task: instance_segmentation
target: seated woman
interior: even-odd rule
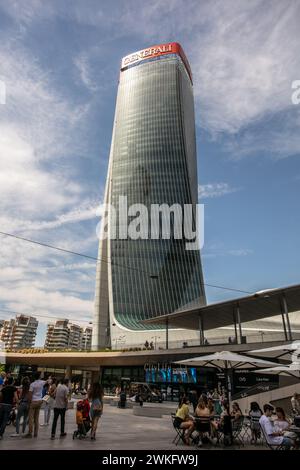
[[[189,439],[191,435],[195,428],[194,422],[193,420],[189,415],[189,409],[188,400],[186,396],[184,396],[181,400],[178,407],[175,418],[174,423],[174,427],[179,428],[185,430],[184,439],[184,441],[188,446],[190,443]]]
[[[290,438],[293,442],[293,447],[294,445],[295,447],[296,443],[297,434],[291,431],[289,431],[289,428],[291,424],[287,419],[284,412],[283,408],[279,407],[275,407],[276,415],[277,415],[274,421],[274,425],[275,431],[282,431],[284,436]]]
[[[256,444],[257,440],[260,436],[261,435],[260,428],[259,420],[263,413],[262,412],[257,402],[251,402],[250,405],[250,410],[249,415],[250,419],[251,439],[251,444]]]
[[[215,411],[213,399],[212,398],[208,398],[207,408],[209,409],[210,415],[211,416],[213,417],[215,415]]]
[[[238,403],[236,402],[235,401],[232,405],[232,408],[231,417],[234,418],[234,421],[239,421],[242,416],[242,412],[240,408]]]
[[[195,416],[199,418],[204,418],[201,422],[201,420],[196,421],[196,429],[199,433],[199,441],[198,445],[201,446],[202,444],[202,439],[205,434],[206,434],[210,441],[211,428],[210,419],[211,415],[211,411],[208,407],[208,402],[201,396],[198,402],[198,404],[195,411]]]
[[[195,412],[195,416],[199,417],[206,416],[204,417],[209,417],[210,415],[210,411],[205,401],[202,397],[200,397]]]
[[[230,412],[229,403],[227,400],[223,400],[222,407],[222,411],[220,417],[220,421],[218,422],[212,421],[212,425],[216,427],[217,430],[223,432],[224,436],[224,445],[231,445],[232,443],[232,429],[231,416]]]

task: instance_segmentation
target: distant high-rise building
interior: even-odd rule
[[[75,350],[86,349],[86,350],[90,349],[91,343],[92,328],[86,328],[85,330],[80,326],[76,324],[71,323],[66,319],[64,320],[59,320],[54,323],[48,324],[47,329],[45,344],[45,348],[50,350],[57,349],[70,349]]]
[[[82,338],[81,349],[86,350],[91,350],[92,338],[92,328],[90,327],[86,327],[83,333]]]
[[[31,348],[34,346],[37,330],[38,325],[38,321],[33,317],[25,315],[18,315],[15,319],[5,320],[2,326],[0,335],[0,339],[4,344],[7,349]]]
[[[68,348],[69,340],[69,320],[59,320],[52,324],[48,324],[47,329],[45,344],[45,348],[50,349],[55,349]]]
[[[195,227],[195,215],[198,196],[195,126],[192,76],[189,64],[181,46],[177,43],[168,43],[148,48],[126,56],[122,60],[104,202],[115,208],[116,222],[116,237],[110,237],[112,210],[108,209],[108,237],[100,239],[96,281],[95,306],[92,348],[114,346],[120,336],[126,345],[151,341],[151,327],[146,328],[140,321],[176,311],[188,304],[205,305],[206,301],[199,250],[186,250],[186,239],[165,238],[161,236],[157,239],[131,239],[119,235],[125,221],[119,207],[120,197],[126,196],[128,207],[142,203],[151,213],[151,205],[167,204],[169,208],[177,203],[183,211],[187,204],[193,207],[193,223]],[[158,344],[163,341],[164,334],[155,335]],[[185,339],[182,332],[178,332],[177,339]]]

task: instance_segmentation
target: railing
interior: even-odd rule
[[[261,393],[272,390],[278,388],[278,384],[272,383],[273,382],[266,384],[257,384],[245,390],[238,392],[231,397],[233,401],[253,395]]]

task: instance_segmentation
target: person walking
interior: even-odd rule
[[[49,424],[50,419],[51,411],[54,407],[54,404],[56,392],[56,387],[57,385],[56,380],[57,379],[49,377],[47,383],[48,381],[48,385],[47,390],[44,396],[43,395],[43,400],[45,404],[44,413],[44,426],[48,426]]]
[[[29,393],[29,429],[28,434],[25,435],[25,438],[32,438],[32,434],[34,431],[34,437],[38,437],[39,423],[39,417],[40,411],[42,404],[42,394],[45,381],[41,379],[41,373],[37,371],[34,375],[34,381],[30,384]]]
[[[27,424],[29,411],[29,404],[30,406],[29,397],[30,381],[28,377],[24,377],[22,381],[22,385],[19,402],[17,411],[16,422],[16,433],[11,435],[11,437],[17,437],[21,434],[19,434],[20,428],[20,421],[23,416],[22,431],[24,435]]]
[[[61,382],[56,388],[54,404],[54,416],[52,426],[51,435],[51,439],[54,440],[55,436],[58,418],[60,415],[61,432],[59,437],[66,437],[65,426],[65,415],[67,408],[68,404],[69,388],[68,389],[69,379],[64,378]]]
[[[92,420],[91,427],[91,440],[95,440],[96,438],[96,432],[99,419],[101,416],[103,412],[103,397],[104,395],[102,387],[99,383],[94,383],[91,388],[89,392],[89,398],[91,401],[90,415]]]
[[[0,441],[3,437],[3,435],[14,403],[18,403],[17,388],[13,386],[14,380],[11,376],[6,380],[6,384],[2,388],[0,392]]]

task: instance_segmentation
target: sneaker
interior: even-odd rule
[[[66,436],[68,434],[64,432],[65,433],[60,434],[60,436],[61,438]]]
[[[12,434],[11,433],[10,437],[20,437],[20,434],[16,433]]]

